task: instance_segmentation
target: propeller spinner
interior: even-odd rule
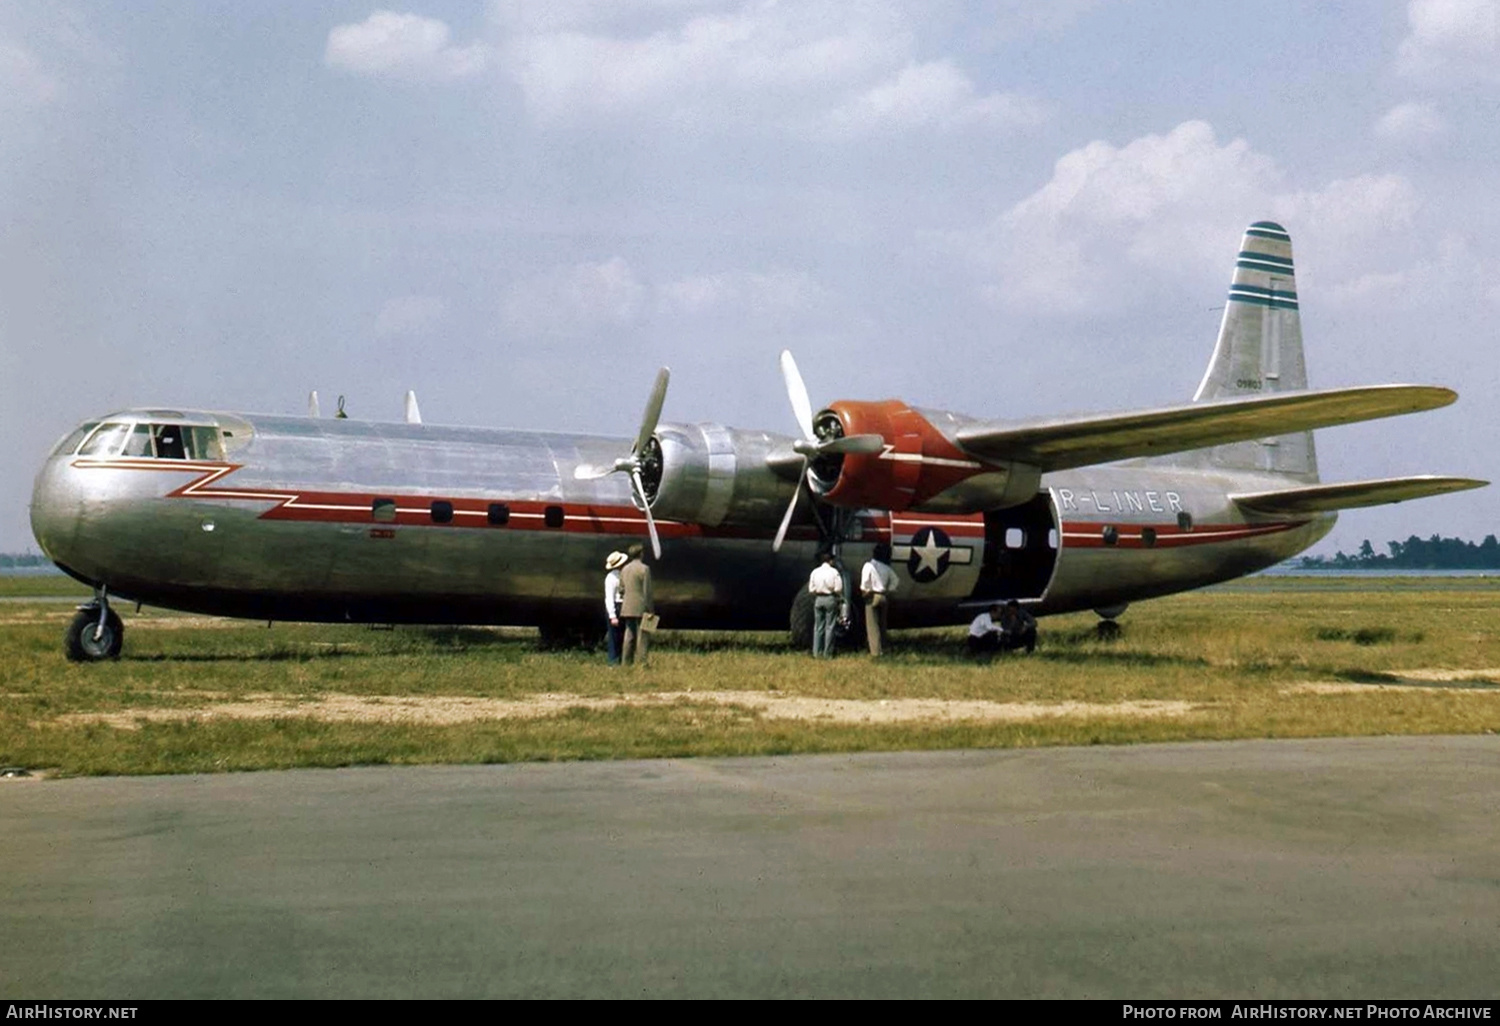
[[[790,402],[802,437],[793,443],[793,450],[803,457],[797,486],[773,541],[773,551],[779,551],[815,461],[824,457],[852,453],[874,453],[884,449],[884,437],[878,434],[843,436],[841,423],[834,416],[826,426],[821,420],[816,424],[807,390],[791,352],[784,349],[780,356],[780,366]]]
[[[636,498],[646,517],[653,553],[656,558],[660,558],[662,550],[649,499],[640,473],[650,457],[651,442],[663,407],[670,376],[670,369],[662,366],[657,375],[647,403],[638,433],[628,454],[615,459],[612,465],[603,467],[584,464],[575,468],[574,479],[585,480],[599,479],[613,473],[624,473],[628,475]]]

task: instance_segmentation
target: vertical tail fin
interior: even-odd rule
[[[1290,237],[1283,227],[1267,220],[1252,224],[1243,236],[1215,350],[1193,401],[1306,389],[1307,382]],[[1226,445],[1188,455],[1184,462],[1236,470],[1257,470],[1291,474],[1310,482],[1317,481],[1316,455],[1311,431]]]

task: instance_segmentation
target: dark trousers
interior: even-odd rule
[[[968,654],[983,659],[987,659],[1002,651],[1012,651],[1024,648],[1027,653],[1033,652],[1036,644],[1036,628],[1032,626],[1013,632],[993,632],[980,636],[968,635],[966,647]]]
[[[624,628],[622,622],[617,618],[616,622],[607,624],[606,631],[607,653],[607,660],[609,665],[618,665],[621,661]]]
[[[1000,640],[1000,648],[1007,651],[1011,651],[1023,648],[1029,653],[1034,652],[1037,634],[1035,626],[1028,626],[1017,630],[1002,632]]]
[[[967,635],[966,650],[969,655],[984,658],[990,657],[1001,650],[1001,636],[997,633],[992,632],[981,635]]]

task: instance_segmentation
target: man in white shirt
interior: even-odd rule
[[[1002,631],[1000,621],[1003,607],[1000,603],[996,603],[988,609],[981,612],[971,623],[967,639],[967,652],[985,662],[1001,649]]]
[[[871,559],[865,563],[861,573],[860,590],[865,606],[866,631],[869,650],[872,657],[877,658],[882,656],[887,630],[887,610],[889,598],[898,589],[898,581],[890,565],[891,551],[889,544],[881,543],[876,546]]]
[[[813,657],[829,657],[833,655],[835,632],[843,599],[844,587],[843,576],[836,566],[834,553],[830,549],[823,554],[821,563],[810,575],[808,589],[814,596]]]
[[[1034,651],[1036,643],[1036,619],[1013,599],[1004,604],[996,603],[973,619],[967,640],[967,651],[985,661],[996,653],[1024,648],[1028,654]]]
[[[616,665],[620,664],[623,635],[623,626],[620,616],[620,609],[623,598],[623,590],[620,571],[629,559],[624,552],[612,551],[606,559],[605,566],[607,572],[604,585],[604,603],[607,620],[607,660],[609,665]]]

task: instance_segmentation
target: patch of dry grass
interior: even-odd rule
[[[1011,745],[1117,743],[1207,738],[1500,731],[1500,580],[1360,582],[1360,588],[1259,581],[1134,606],[1115,641],[1098,638],[1092,614],[1043,620],[1038,652],[979,665],[962,657],[962,629],[897,633],[890,657],[875,664],[860,655],[816,663],[772,634],[662,634],[644,670],[609,669],[597,653],[539,651],[531,631],[477,628],[371,630],[345,626],[259,624],[126,611],[126,653],[117,663],[80,666],[63,661],[59,636],[71,611],[49,603],[0,605],[0,765],[57,767],[68,773],[167,772],[375,762],[457,762]],[[469,710],[443,721],[401,711],[444,706]],[[392,715],[310,715],[313,710],[382,708]],[[1177,709],[1173,715],[1138,714],[1153,707]]]

